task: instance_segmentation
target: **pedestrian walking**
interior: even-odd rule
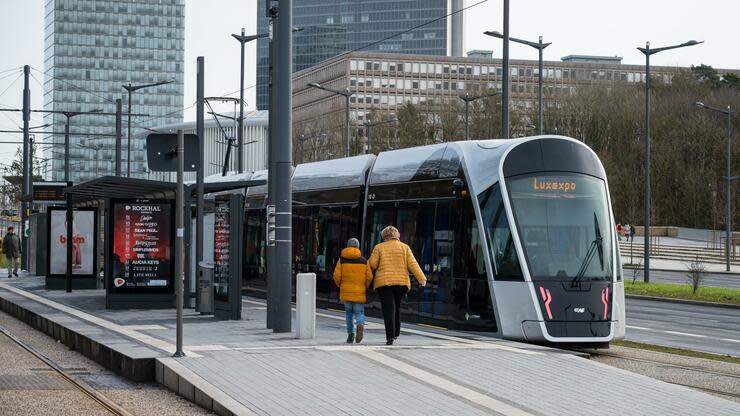
[[[370,286],[372,279],[372,274],[366,260],[361,254],[359,241],[355,238],[350,238],[347,243],[347,247],[341,251],[341,256],[335,268],[333,275],[334,281],[340,290],[339,299],[344,303],[347,332],[347,343],[361,342],[363,338],[365,321],[364,306],[366,299],[366,289]],[[354,329],[354,321],[357,325],[356,336]]]
[[[619,224],[616,224],[616,230],[618,238],[618,242],[622,240],[623,230],[621,223],[617,223]]]
[[[627,224],[624,225],[623,229],[625,240],[626,241],[628,242],[629,240],[631,228],[631,225],[627,223]]]
[[[629,235],[630,239],[630,241],[633,241],[635,236],[636,232],[635,226],[631,226],[630,229]]]
[[[22,252],[20,239],[14,232],[14,227],[10,225],[7,229],[7,233],[3,239],[2,250],[3,254],[5,255],[8,262],[8,277],[14,276],[18,278],[18,268],[20,261],[20,257]]]
[[[368,263],[374,275],[373,287],[378,293],[381,302],[386,334],[386,345],[392,345],[394,341],[400,334],[400,305],[404,295],[410,290],[411,285],[409,274],[413,274],[420,286],[426,286],[426,278],[418,264],[409,246],[401,242],[399,230],[392,226],[387,226],[381,232],[382,242],[374,247]]]

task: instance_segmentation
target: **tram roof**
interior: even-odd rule
[[[294,172],[292,180],[292,191],[302,191],[354,187],[364,186],[368,170],[371,168],[376,157],[371,154],[366,154],[347,158],[321,161],[303,164],[297,166]]]
[[[456,148],[448,143],[441,143],[432,145],[381,152],[378,156],[371,173],[369,181],[370,185],[385,183],[391,183],[417,181],[450,178],[459,177],[461,166],[460,155]]]

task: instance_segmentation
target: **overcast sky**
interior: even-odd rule
[[[701,2],[682,0],[631,0],[609,1],[579,0],[512,0],[511,5],[511,36],[532,40],[543,34],[544,42],[554,42],[545,52],[545,59],[554,60],[569,54],[617,55],[624,58],[623,63],[644,64],[644,56],[635,49],[649,40],[654,47],[681,43],[690,39],[705,40],[706,44],[655,55],[650,59],[654,65],[685,66],[707,64],[719,68],[740,68],[740,57],[737,44],[740,33],[737,17],[740,13],[740,2],[733,0],[705,0]],[[248,34],[256,31],[256,0],[186,0],[185,59],[185,107],[195,102],[195,78],[196,56],[205,56],[206,95],[220,95],[239,89],[239,45],[229,35],[245,27]],[[43,0],[0,0],[0,106],[17,108],[22,106],[22,78],[9,86],[17,78],[4,71],[27,64],[43,70]],[[465,49],[493,49],[495,58],[500,58],[501,41],[481,34],[486,30],[502,30],[502,0],[466,0],[466,6],[476,5],[465,11]],[[255,77],[255,47],[248,46],[246,86],[253,86]],[[511,58],[536,59],[536,50],[524,46],[511,44]],[[21,122],[20,114],[0,113],[0,129],[15,129]],[[6,164],[11,161],[17,145],[0,143],[0,163]],[[39,85],[32,81],[32,108],[42,108],[43,93]],[[244,95],[249,106],[254,107],[254,88],[249,88]],[[1,141],[20,140],[20,135],[0,134]],[[185,113],[185,119],[195,118],[191,109]]]

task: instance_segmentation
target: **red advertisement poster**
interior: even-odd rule
[[[172,289],[172,257],[173,253],[172,228],[173,217],[170,204],[165,202],[115,202],[113,208],[113,284],[111,289],[116,292],[160,292]]]
[[[229,203],[228,202],[217,202],[215,209],[214,242],[214,297],[218,300],[228,301],[229,278],[230,272],[230,230]]]

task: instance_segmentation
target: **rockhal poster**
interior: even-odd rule
[[[112,249],[113,279],[110,289],[115,292],[159,293],[172,291],[173,285],[172,277],[173,273],[173,219],[172,206],[169,202],[136,201],[115,201],[113,205],[113,245]]]
[[[72,275],[95,276],[96,236],[96,212],[88,210],[82,211],[76,209],[73,213],[72,238]],[[49,275],[66,275],[67,259],[67,232],[66,209],[50,209],[49,230]]]

